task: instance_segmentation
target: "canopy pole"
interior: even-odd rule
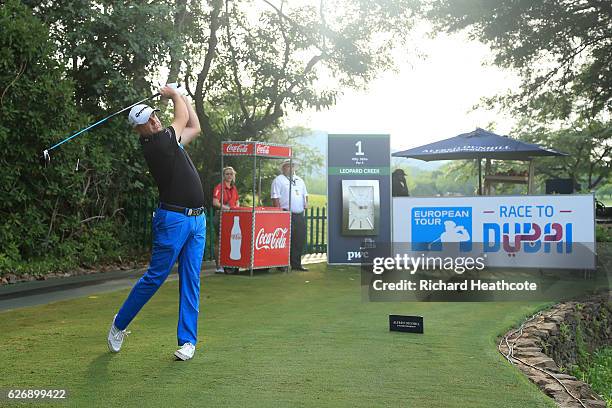
[[[491,195],[491,183],[487,178],[491,173],[491,161],[490,157],[485,159],[484,178],[484,195],[488,195],[487,196]]]
[[[478,195],[482,195],[482,166],[481,159],[480,157],[476,160],[478,160]]]
[[[259,161],[257,170],[258,172],[258,197],[257,202],[259,206],[262,206],[261,192],[262,190],[261,186],[262,186],[261,167],[261,161]]]
[[[532,195],[534,192],[535,187],[534,182],[534,178],[535,164],[533,158],[529,160],[528,180],[528,195]]]

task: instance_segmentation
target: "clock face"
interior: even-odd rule
[[[374,186],[351,186],[347,188],[349,192],[348,211],[348,229],[356,231],[365,230],[375,230],[374,219],[375,210],[374,205]]]
[[[348,236],[361,236],[361,237],[378,235],[380,212],[380,197],[378,180],[342,180],[342,234]]]

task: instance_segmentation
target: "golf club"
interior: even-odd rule
[[[39,159],[41,164],[45,167],[49,165],[51,160],[49,152],[54,149],[71,140],[83,133],[101,124],[115,116],[116,116],[130,109],[134,106],[147,101],[156,97],[160,95],[159,92],[146,98],[132,104],[92,124],[59,142],[47,149],[45,149]],[[167,84],[170,86],[178,88],[181,85],[175,84]]]

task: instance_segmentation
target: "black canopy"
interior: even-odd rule
[[[525,160],[537,156],[566,156],[567,154],[505,136],[501,136],[478,127],[476,130],[447,139],[403,151],[393,153],[392,156],[413,158],[426,161],[441,160],[460,160],[484,158],[506,160]]]

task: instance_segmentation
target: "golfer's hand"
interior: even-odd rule
[[[169,87],[170,86],[165,86],[161,88],[160,88],[159,92],[163,98],[172,99],[176,97],[180,97],[180,95],[177,90],[177,89]]]

